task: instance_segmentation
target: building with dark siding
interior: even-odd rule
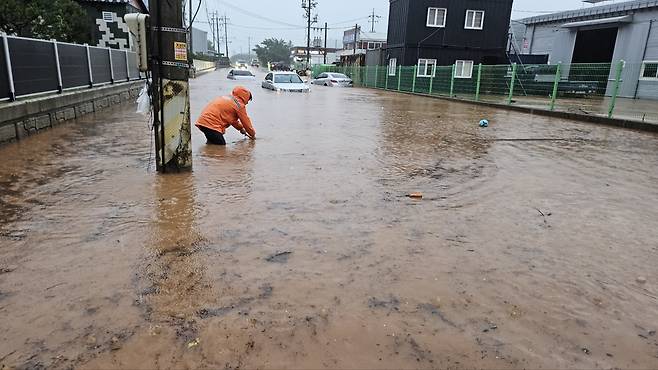
[[[433,76],[435,65],[457,65],[456,76],[471,77],[473,66],[479,63],[488,64],[507,64],[506,48],[513,0],[390,0],[388,35],[388,44],[382,54],[383,63],[388,64],[390,73],[394,73],[395,66],[409,66],[418,65],[418,76]]]
[[[89,35],[86,39],[91,40],[90,45],[102,47],[107,47],[119,49],[131,49],[132,43],[127,24],[123,20],[124,15],[130,13],[147,13],[148,9],[144,1],[140,0],[76,0],[81,5],[88,15]]]

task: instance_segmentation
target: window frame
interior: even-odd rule
[[[455,67],[454,78],[465,79],[471,79],[473,74],[474,65],[474,61],[472,60],[455,60]],[[470,69],[468,75],[463,75],[465,65],[467,65],[467,63],[470,63]],[[457,67],[460,62],[462,63],[462,68],[460,69]],[[458,69],[460,72],[459,76],[458,74]]]
[[[426,18],[426,27],[440,28],[444,28],[446,27],[447,19],[447,8],[432,7],[428,7]],[[443,12],[443,20],[441,25],[435,23],[438,19],[438,13],[441,9]],[[434,23],[430,25],[430,16],[431,10],[435,10]]]
[[[466,12],[465,20],[464,29],[473,30],[483,30],[484,27],[485,11],[483,10],[467,9]],[[474,24],[476,18],[476,14],[479,12],[482,13],[481,22],[480,27],[475,27]],[[468,23],[468,16],[469,12],[473,13],[472,23],[470,26]]]
[[[421,58],[419,58],[418,61],[417,66],[416,77],[424,77],[431,78],[435,77],[437,65],[437,59]],[[432,65],[432,69],[430,74],[427,74],[427,69],[429,65]],[[421,75],[421,61],[424,61],[423,73]]]
[[[388,76],[390,76],[395,77],[397,73],[397,58],[390,58],[388,64],[388,72],[387,70]]]
[[[658,60],[654,61],[655,60],[646,60],[642,62],[642,65],[640,73],[640,78],[638,78],[642,81],[658,81],[658,71],[656,72],[656,76],[654,77],[646,77],[644,76],[645,72],[645,67],[646,69],[647,64],[657,65],[658,68]]]

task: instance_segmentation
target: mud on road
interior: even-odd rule
[[[133,107],[86,117],[0,149],[0,367],[35,368],[476,368],[658,368],[658,275],[658,136],[648,134],[373,90],[318,88],[308,95],[287,95],[261,90],[257,82],[250,85],[255,101],[248,106],[260,138],[252,143],[231,132],[227,148],[205,146],[201,133],[194,131],[194,172],[163,176],[154,174],[150,132],[144,118],[133,113]],[[231,91],[222,71],[192,81],[192,113],[194,118],[212,97]],[[477,127],[482,117],[490,120],[489,128]],[[407,197],[411,192],[422,192],[422,200]]]

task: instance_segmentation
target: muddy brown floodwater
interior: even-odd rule
[[[198,130],[194,131],[194,172],[160,176],[153,171],[150,130],[132,106],[90,116],[0,149],[0,368],[439,368],[658,368],[658,135],[373,90],[317,88],[309,95],[279,94],[262,90],[257,82],[250,82],[255,100],[248,106],[260,138],[254,142],[245,141],[233,130],[227,148],[207,146]],[[192,82],[194,118],[211,98],[231,90],[224,71],[204,75]],[[490,119],[490,128],[477,127],[481,118]],[[423,199],[406,198],[410,192],[422,192]]]

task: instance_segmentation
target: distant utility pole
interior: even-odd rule
[[[228,21],[230,20],[225,14],[222,18],[221,16],[219,20],[223,22],[224,28],[224,35],[225,43],[226,57],[229,57],[229,53],[228,44],[229,43],[228,38]]]
[[[354,54],[356,57],[357,44],[358,40],[358,36],[360,32],[360,28],[358,24],[356,24],[354,28],[354,45],[353,50],[354,48]]]
[[[326,21],[325,24],[324,31],[325,29],[324,36],[324,60],[323,64],[327,64],[327,35],[328,25]]]
[[[369,20],[369,21],[371,24],[371,33],[374,33],[375,31],[375,24],[378,23],[381,16],[375,14],[375,9],[373,8],[372,14],[368,16]]]
[[[307,19],[307,46],[306,50],[307,62],[307,68],[311,67],[310,66],[310,60],[311,56],[310,51],[311,35],[310,37],[311,31],[311,25],[317,23],[317,15],[312,19],[311,14],[312,16],[312,10],[318,5],[317,1],[313,0],[302,0],[301,5],[302,9],[304,9],[305,13],[304,15]]]
[[[215,11],[215,27],[217,38],[216,49],[218,57],[221,53],[220,46],[219,47],[221,36],[220,37],[219,27],[219,22],[220,20],[218,16],[217,11]]]
[[[250,46],[251,42],[251,38],[249,35],[248,40],[248,57],[250,63],[251,61],[251,50]]]
[[[210,24],[210,28],[212,35],[212,46],[213,50],[212,50],[214,53],[216,46],[216,41],[215,26],[215,22],[214,13],[210,13],[213,15],[211,15],[209,20]]]

